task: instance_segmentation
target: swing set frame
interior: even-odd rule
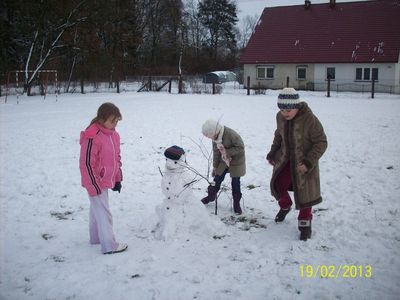
[[[36,72],[32,70],[25,71],[21,70],[15,70],[13,71],[9,71],[7,75],[6,87],[5,102],[7,102],[7,98],[10,93],[10,89],[12,84],[11,81],[15,73],[15,91],[18,99],[20,94],[22,95],[25,91],[25,86],[24,81],[19,78],[24,78],[24,74],[27,72],[30,74]],[[37,78],[40,83],[41,89],[41,94],[45,100],[48,90],[49,78],[52,74],[54,80],[55,88],[56,100],[59,93],[58,74],[57,70],[39,70]],[[22,92],[17,91],[22,87]]]

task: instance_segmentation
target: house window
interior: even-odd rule
[[[274,77],[274,68],[267,68],[267,78],[269,79],[273,79]]]
[[[362,79],[366,80],[370,80],[370,69],[368,68],[364,68],[364,78]]]
[[[266,72],[265,68],[258,67],[257,70],[257,79],[261,79],[259,78],[263,79],[266,78]]]
[[[356,68],[356,80],[362,80],[362,68]]]
[[[376,80],[377,82],[378,78],[378,68],[372,68],[372,80]]]
[[[363,81],[378,80],[378,68],[356,68],[356,80],[359,81]]]
[[[328,79],[330,78],[331,80],[335,80],[335,68],[330,67],[328,68],[327,69],[327,73],[326,71],[327,75],[326,78]]]
[[[258,66],[257,69],[257,79],[273,79],[274,77],[274,67],[272,66]]]
[[[304,67],[297,67],[297,80],[306,80],[306,69],[308,68]]]

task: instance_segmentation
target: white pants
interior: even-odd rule
[[[89,196],[90,202],[89,226],[90,242],[92,244],[101,244],[101,250],[103,253],[117,250],[118,244],[115,239],[113,231],[113,222],[111,213],[109,208],[108,191],[107,189],[103,190],[101,194],[96,196]]]

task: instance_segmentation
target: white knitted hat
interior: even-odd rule
[[[202,131],[203,135],[213,136],[217,134],[218,134],[222,127],[222,125],[218,122],[213,119],[209,119],[204,123],[202,127]]]
[[[293,88],[285,88],[279,93],[278,100],[278,107],[281,109],[294,109],[299,108],[300,101],[298,92]]]

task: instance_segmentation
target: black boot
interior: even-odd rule
[[[286,216],[290,211],[291,210],[290,208],[286,209],[283,209],[281,208],[275,218],[275,221],[276,223],[284,221],[284,220]]]
[[[312,234],[311,225],[311,220],[299,220],[298,223],[298,227],[300,231],[300,240],[306,241],[307,239],[311,238],[311,232]]]
[[[207,204],[211,202],[215,201],[217,195],[217,191],[218,191],[216,187],[211,185],[209,185],[208,188],[208,195],[201,200],[201,201],[203,204]]]
[[[240,202],[242,195],[241,193],[236,193],[232,194],[233,196],[233,206],[235,214],[241,215],[242,214],[242,210],[240,206]]]

